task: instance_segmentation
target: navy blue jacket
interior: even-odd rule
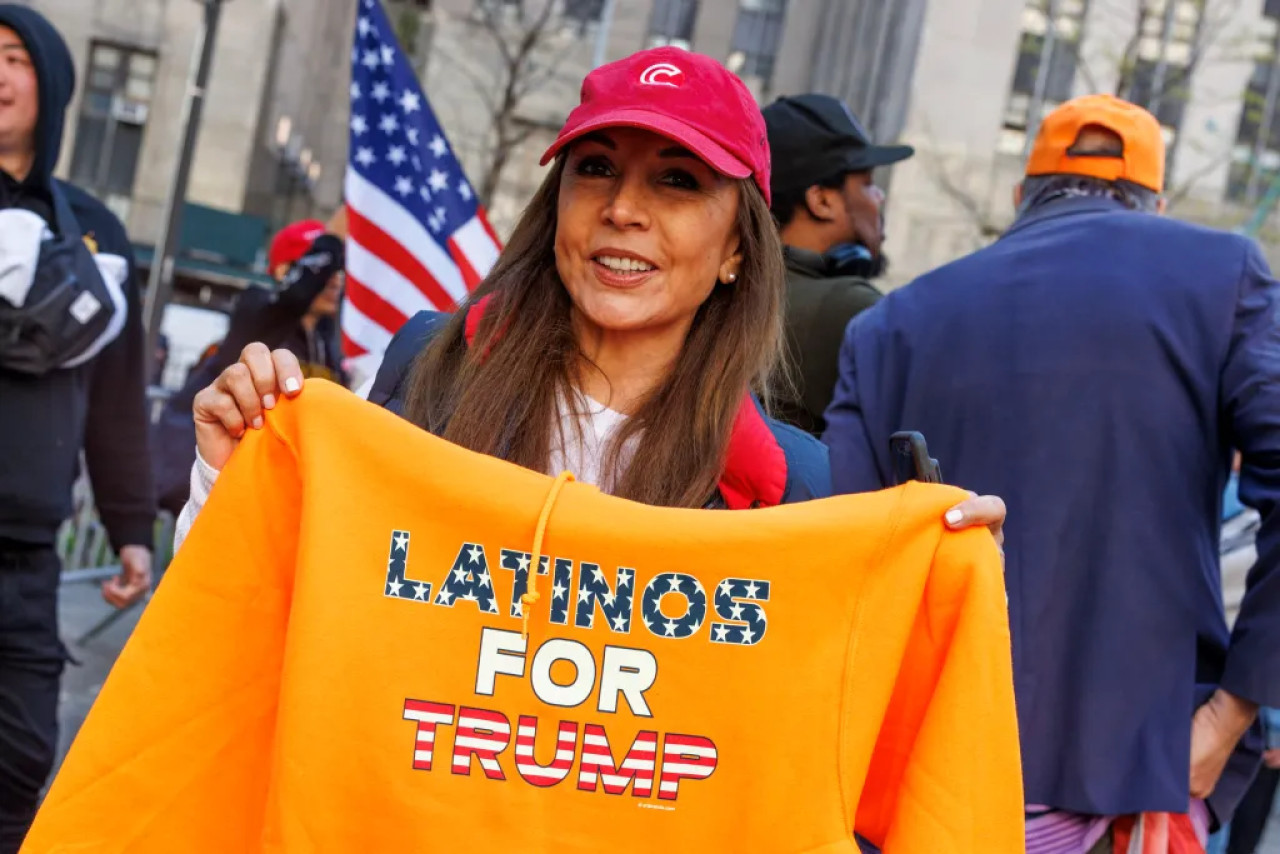
[[[748,504],[757,506],[790,503],[830,496],[831,491],[826,447],[806,433],[768,417],[753,399],[755,418],[738,418],[722,484],[733,483],[735,494],[748,496]],[[416,357],[437,332],[441,330],[449,316],[433,312],[420,312],[408,321],[389,343],[368,398],[372,402],[402,415],[407,380]],[[713,506],[734,506],[724,494],[719,494],[709,499]]]
[[[827,413],[833,484],[838,493],[872,490],[889,484],[888,436],[899,428],[923,431],[947,481],[1003,497],[1009,506],[1005,548],[1016,689],[1027,801],[1090,814],[1185,811],[1188,807],[1190,720],[1215,685],[1264,705],[1280,704],[1280,332],[1277,286],[1255,244],[1242,237],[1130,211],[1106,199],[1071,199],[1052,202],[1021,219],[995,244],[922,277],[855,319],[845,334],[835,398]],[[1235,631],[1229,637],[1221,599],[1218,544],[1222,495],[1232,447],[1242,450],[1241,496],[1263,515],[1258,554]],[[1226,820],[1256,767],[1256,743],[1247,738],[1209,802],[1217,817]]]

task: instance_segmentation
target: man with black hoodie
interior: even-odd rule
[[[0,210],[29,211],[44,220],[53,236],[80,235],[92,253],[128,267],[123,284],[124,324],[116,336],[88,361],[35,374],[0,367],[0,586],[0,854],[18,851],[56,754],[59,683],[66,656],[57,628],[57,595],[61,569],[55,551],[56,531],[72,510],[72,490],[83,449],[99,513],[122,563],[121,574],[103,585],[103,597],[117,608],[137,599],[150,587],[154,505],[147,441],[145,386],[148,363],[129,241],[119,220],[90,195],[51,176],[60,151],[65,112],[74,90],[74,64],[64,40],[47,20],[30,8],[0,2]]]

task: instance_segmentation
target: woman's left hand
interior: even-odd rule
[[[955,530],[979,526],[985,526],[989,528],[998,546],[1003,547],[1004,538],[1003,527],[1006,517],[1006,505],[1000,497],[992,495],[979,496],[971,493],[972,497],[951,508],[943,517],[948,528]]]

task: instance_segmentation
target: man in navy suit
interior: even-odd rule
[[[1280,704],[1280,293],[1257,246],[1246,238],[1163,218],[1164,143],[1157,120],[1139,107],[1104,95],[1068,101],[1044,119],[1016,197],[1018,219],[996,244],[931,272],[853,320],[844,336],[835,398],[825,416],[836,492],[870,491],[890,484],[889,435],[898,430],[921,430],[949,480],[1005,497],[1007,581],[1028,813],[1028,851],[1111,851],[1139,823],[1165,823],[1194,842],[1214,821],[1226,821],[1258,765],[1257,707]],[[1241,498],[1262,513],[1258,554],[1233,631],[1224,620],[1217,548],[1221,502],[1233,448],[1242,451]]]

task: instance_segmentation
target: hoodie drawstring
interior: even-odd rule
[[[541,560],[544,537],[550,514],[557,499],[565,484],[575,479],[571,472],[563,471],[556,478],[544,502],[535,530],[532,559],[527,584],[527,592],[521,596],[522,608],[522,637],[527,641],[529,634],[529,622],[531,606],[540,600],[540,595],[537,590],[537,581]]]

